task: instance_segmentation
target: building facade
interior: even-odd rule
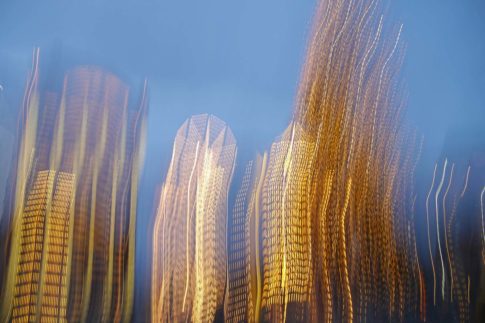
[[[117,321],[131,317],[134,277],[134,253],[138,175],[140,164],[142,134],[147,106],[146,82],[139,98],[132,99],[129,87],[112,74],[94,66],[73,67],[64,72],[61,84],[46,86],[50,78],[49,70],[40,78],[39,53],[36,49],[33,58],[33,68],[26,90],[19,125],[19,143],[14,170],[16,180],[10,191],[11,241],[5,292],[2,307],[2,315],[15,321],[44,320],[55,317],[62,321],[84,321],[88,318],[98,321]]]
[[[237,194],[233,212],[230,221],[230,231],[228,237],[228,282],[225,319],[230,322],[289,321],[305,321],[309,318],[313,293],[311,245],[312,218],[307,206],[310,164],[314,147],[314,140],[304,132],[298,124],[292,122],[282,135],[275,140],[269,153],[259,156],[247,166],[241,187]]]
[[[226,282],[226,235],[228,204],[228,192],[233,172],[236,153],[236,142],[230,129],[217,117],[205,115],[197,115],[187,120],[178,131],[175,140],[172,158],[161,194],[155,221],[153,240],[152,293],[152,322],[176,322],[183,321],[210,322],[223,313],[224,294]]]

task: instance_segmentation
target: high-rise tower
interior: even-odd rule
[[[19,248],[20,254],[15,281],[13,296],[12,322],[53,321],[67,322],[68,264],[71,260],[68,256],[71,215],[71,208],[74,200],[73,193],[74,176],[71,174],[46,170],[37,172],[36,176],[30,187],[21,216],[19,237]]]
[[[131,316],[133,285],[137,186],[141,152],[141,141],[147,104],[145,83],[140,99],[134,104],[130,94],[129,87],[112,74],[92,66],[75,67],[66,72],[61,84],[46,87],[39,77],[39,51],[35,50],[33,70],[27,87],[19,124],[19,148],[14,170],[16,180],[10,193],[11,239],[8,274],[2,308],[4,317],[22,321],[32,319],[43,321],[55,317],[61,321],[95,320],[117,321]],[[42,80],[50,78],[48,73]]]
[[[259,156],[247,166],[230,221],[230,233],[228,237],[228,284],[225,319],[232,322],[284,321],[307,320],[314,290],[312,278],[311,238],[312,218],[308,208],[310,163],[315,141],[304,132],[298,124],[293,121],[282,135],[275,140],[269,153]]]
[[[282,136],[273,143],[269,156],[262,192],[264,201],[262,209],[262,253],[263,283],[261,307],[270,319],[274,321],[303,321],[307,312],[306,308],[310,300],[312,281],[311,240],[312,218],[308,208],[310,163],[315,143],[313,139],[303,131],[297,123],[291,123]]]
[[[313,32],[309,42],[306,61],[304,65],[294,112],[294,119],[315,140],[314,151],[310,159],[307,207],[312,219],[310,254],[313,260],[316,304],[315,321],[324,322],[365,320],[369,321],[406,320],[408,313],[404,310],[415,306],[416,290],[408,284],[415,281],[410,264],[412,263],[405,233],[409,226],[413,192],[413,176],[417,146],[416,138],[403,123],[404,101],[402,95],[399,69],[402,62],[404,45],[401,39],[401,27],[386,21],[386,9],[382,1],[339,1],[320,1],[316,11]]]
[[[155,223],[153,240],[152,297],[152,322],[180,321],[211,322],[218,312],[222,313],[226,275],[226,237],[228,192],[233,172],[236,153],[236,142],[230,129],[220,120],[214,116],[198,115],[187,120],[178,131],[175,140],[171,163],[162,190]]]
[[[261,214],[263,202],[262,191],[264,176],[267,164],[267,155],[266,152],[263,156],[259,155],[246,166],[240,189],[238,191],[232,213],[229,219],[228,234],[228,272],[225,303],[225,322],[252,322],[259,321],[262,285],[261,254]]]

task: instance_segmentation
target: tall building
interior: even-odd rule
[[[306,134],[298,124],[292,122],[285,131],[273,144],[269,153],[258,157],[248,165],[238,194],[230,221],[230,233],[228,237],[228,293],[226,307],[226,320],[234,322],[246,321],[250,322],[269,321],[304,321],[308,319],[313,285],[312,279],[311,236],[312,219],[307,207],[310,164],[315,141]]]
[[[232,213],[229,219],[228,232],[228,259],[227,280],[224,317],[226,322],[251,322],[258,321],[259,310],[255,310],[260,302],[261,290],[261,261],[260,250],[261,244],[260,225],[262,200],[261,195],[262,184],[264,177],[264,169],[266,165],[267,153],[262,156],[258,155],[255,160],[249,162],[246,167],[240,188],[237,193]]]
[[[171,163],[162,189],[155,222],[153,240],[152,295],[152,322],[178,322],[182,321],[211,322],[218,315],[223,313],[224,292],[226,283],[226,235],[228,204],[228,192],[233,172],[236,154],[236,142],[230,129],[217,117],[205,115],[197,115],[187,120],[178,131],[175,139]]]
[[[318,5],[314,27],[301,80],[292,123],[282,136],[273,144],[263,167],[262,187],[254,190],[259,199],[253,206],[259,210],[256,216],[251,215],[252,201],[248,199],[244,180],[232,219],[234,233],[240,233],[242,218],[246,217],[246,232],[259,229],[254,236],[246,235],[245,265],[257,270],[244,270],[239,255],[242,251],[240,236],[229,236],[229,250],[236,254],[229,255],[228,290],[226,313],[228,319],[239,322],[247,306],[246,321],[305,322],[416,320],[418,288],[412,227],[413,178],[417,152],[416,137],[402,125],[403,102],[400,94],[399,66],[402,61],[401,29],[383,22],[384,9],[380,1],[344,1],[321,1]],[[261,255],[254,257],[251,243],[259,244]],[[248,285],[244,287],[241,280],[243,274]],[[247,211],[239,205],[248,204]],[[246,293],[247,299],[239,298]]]
[[[414,258],[406,233],[411,222],[411,209],[413,198],[413,180],[417,143],[416,138],[403,121],[404,101],[401,94],[400,67],[403,57],[402,28],[386,22],[386,9],[381,1],[319,1],[293,116],[307,134],[315,138],[314,151],[311,161],[306,206],[312,217],[310,257],[314,266],[313,278],[317,308],[313,313],[317,322],[415,320],[416,316],[408,316],[416,306],[417,292],[413,262]]]
[[[262,253],[263,283],[261,308],[270,321],[307,321],[306,317],[312,293],[312,259],[311,240],[312,220],[308,205],[310,198],[309,181],[311,161],[315,144],[314,139],[307,135],[297,123],[291,123],[281,137],[272,145],[268,160],[268,164],[263,186],[262,227]]]
[[[139,98],[132,98],[129,87],[112,74],[94,66],[74,67],[65,72],[63,80],[57,84],[48,72],[40,78],[39,53],[36,49],[33,59],[33,68],[26,90],[19,126],[19,147],[14,169],[16,180],[10,191],[11,242],[6,285],[2,306],[2,316],[17,321],[34,320],[47,321],[54,317],[62,321],[94,320],[99,321],[118,321],[131,318],[134,277],[134,255],[137,189],[144,123],[147,105],[146,83]]]
[[[20,254],[14,289],[11,322],[54,321],[67,322],[68,275],[69,249],[69,243],[70,225],[72,224],[71,209],[74,199],[73,192],[74,176],[71,174],[46,170],[37,173],[29,191],[21,217],[19,244]]]

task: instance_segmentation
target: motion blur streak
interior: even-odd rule
[[[251,180],[253,189],[247,189],[249,179],[245,177],[237,198],[232,221],[238,220],[246,208],[245,232],[255,232],[260,235],[245,237],[262,242],[261,268],[246,271],[244,278],[250,287],[249,300],[236,301],[241,292],[230,289],[235,283],[240,284],[239,276],[231,275],[232,266],[243,266],[234,261],[229,263],[227,320],[237,321],[246,314],[247,321],[338,321],[403,319],[412,317],[417,295],[413,294],[414,263],[418,263],[420,299],[424,303],[424,280],[420,269],[412,219],[407,217],[413,205],[412,180],[418,147],[415,136],[402,128],[401,114],[403,103],[400,98],[398,79],[395,72],[402,60],[401,27],[394,28],[385,24],[381,6],[378,1],[326,1],[320,3],[303,73],[293,121],[272,146],[264,167],[262,192],[257,187],[261,181]],[[255,252],[248,241],[244,254],[246,266],[251,266]],[[261,216],[253,213],[255,198],[248,198],[251,191],[262,200]],[[262,285],[261,304],[252,300],[258,299],[259,289],[252,287],[250,281]],[[251,224],[254,219],[261,221],[262,232],[254,231]],[[230,237],[229,251],[239,243]],[[253,277],[262,270],[262,281]],[[258,158],[250,165],[259,165]]]
[[[439,215],[438,198],[442,188],[446,174],[447,163],[447,159],[446,158],[443,166],[443,170],[442,177],[435,195],[435,205],[436,223],[436,227],[438,246],[439,252],[442,268],[442,297],[444,300],[444,293],[445,273],[442,250],[440,241],[440,237],[439,232],[440,232],[439,221]]]
[[[432,252],[430,232],[429,217],[429,198],[433,189],[434,185],[437,167],[437,164],[435,164],[434,172],[433,173],[433,177],[430,189],[426,198],[426,211],[427,231],[429,254],[432,268],[433,276],[433,304],[436,305],[436,276],[433,258]]]
[[[12,240],[8,265],[7,281],[2,300],[2,321],[11,320],[15,322],[34,321],[76,321],[89,319],[106,321],[131,319],[131,301],[133,290],[133,256],[137,179],[143,124],[146,112],[145,86],[142,95],[142,100],[132,106],[128,104],[129,87],[113,75],[93,66],[74,67],[65,72],[63,81],[55,84],[55,72],[46,73],[49,84],[40,83],[39,52],[36,48],[31,76],[27,86],[19,128],[20,148],[17,156],[16,181],[11,189],[15,199],[5,213],[12,219],[11,234]],[[121,303],[125,307],[121,314]]]
[[[413,183],[409,175],[414,169],[418,146],[414,136],[402,127],[402,107],[398,71],[402,60],[401,26],[395,27],[385,22],[385,12],[379,1],[321,1],[317,13],[315,27],[302,77],[294,116],[295,120],[315,143],[315,148],[310,160],[308,213],[311,217],[311,240],[309,244],[312,267],[312,288],[307,291],[315,296],[314,308],[308,307],[307,321],[403,320],[407,318],[416,297],[409,285],[414,274],[411,255],[414,237],[407,235],[408,227],[414,226],[407,214],[411,212]]]
[[[230,129],[219,119],[213,116],[201,115],[189,118],[177,132],[174,145],[172,159],[162,191],[156,217],[153,240],[152,295],[152,322],[181,321],[211,322],[218,313],[224,314],[224,293],[226,281],[226,224],[228,208],[227,201],[228,187],[231,181],[236,153],[236,142]]]
[[[0,223],[0,322],[168,322],[416,322],[483,321],[485,296],[485,191],[484,144],[475,142],[458,154],[453,147],[459,140],[451,131],[441,157],[429,159],[431,168],[418,168],[425,139],[407,123],[404,85],[400,78],[405,46],[403,26],[389,21],[383,0],[321,0],[318,5],[292,116],[267,150],[245,159],[246,167],[238,179],[236,139],[226,122],[206,113],[189,117],[176,132],[169,166],[155,201],[154,214],[146,213],[139,222],[143,224],[153,215],[153,227],[138,228],[138,274],[151,270],[151,277],[141,277],[134,307],[135,247],[139,180],[144,156],[146,119],[149,99],[147,80],[134,95],[129,84],[101,67],[53,64],[57,68],[44,69],[39,49],[35,49],[19,115],[17,141]],[[149,260],[139,243],[147,238]],[[164,111],[159,115],[171,122],[172,115]],[[234,173],[238,185],[231,190]],[[218,96],[228,88],[217,87]]]

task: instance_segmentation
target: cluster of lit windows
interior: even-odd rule
[[[228,239],[229,237],[228,254],[228,279],[229,285],[227,289],[229,294],[225,319],[229,322],[241,322],[246,320],[247,316],[248,287],[249,281],[246,274],[247,259],[246,255],[247,249],[246,232],[245,228],[247,212],[248,196],[253,168],[253,163],[251,160],[246,168],[241,187],[237,194],[234,207],[230,221]]]
[[[263,232],[263,283],[262,306],[267,307],[274,305],[281,305],[284,317],[286,317],[288,304],[292,302],[306,303],[308,300],[311,272],[309,232],[310,220],[306,207],[308,176],[309,163],[314,146],[314,142],[304,134],[298,124],[291,124],[280,140],[273,144],[270,155],[268,173],[263,190]]]
[[[56,175],[56,171],[38,171],[31,189],[28,194],[22,217],[19,257],[14,294],[12,317],[12,322],[21,322],[39,319],[48,323],[50,318],[62,321],[66,320],[67,290],[66,268],[68,253],[68,235],[70,215],[70,206],[73,190],[73,176],[65,173],[60,173]],[[39,309],[38,306],[38,295],[42,295]]]
[[[223,308],[227,261],[226,242],[226,223],[228,186],[232,177],[236,148],[233,135],[222,121],[212,116],[202,115],[193,117],[186,121],[179,130],[175,139],[172,160],[161,195],[154,231],[154,247],[152,275],[153,286],[152,297],[152,320],[156,322],[167,319],[173,321],[211,321],[215,316],[216,311]]]
[[[50,319],[79,321],[85,319],[89,313],[107,320],[112,318],[131,315],[133,287],[134,237],[127,239],[129,232],[134,232],[136,186],[130,187],[131,179],[137,176],[138,163],[137,148],[146,108],[146,83],[143,89],[140,104],[132,108],[128,103],[129,87],[115,76],[93,66],[76,67],[66,72],[63,82],[58,85],[58,91],[42,91],[37,79],[38,49],[34,54],[34,71],[25,99],[21,152],[18,157],[19,168],[16,186],[25,189],[25,197],[16,196],[15,208],[20,210],[17,227],[20,232],[13,235],[11,262],[16,264],[9,274],[5,303],[12,309],[5,317],[13,320],[31,315],[30,320],[51,321]],[[99,298],[102,302],[91,302]],[[70,234],[74,227],[76,234]],[[69,302],[69,314],[66,307]]]

